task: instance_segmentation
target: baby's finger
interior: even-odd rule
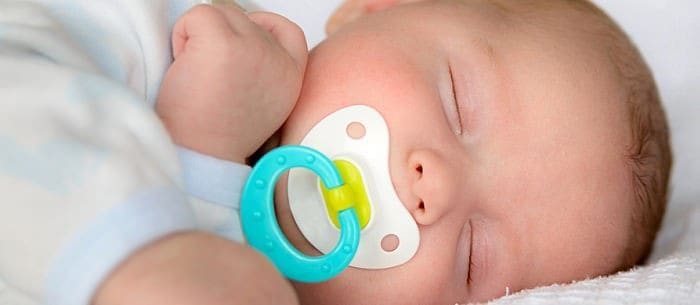
[[[214,4],[212,6],[225,16],[228,23],[230,27],[234,32],[239,34],[248,33],[254,28],[253,23],[250,21],[243,8],[236,4]]]
[[[176,57],[184,50],[186,43],[189,39],[195,39],[200,38],[207,41],[223,37],[228,37],[231,31],[225,16],[209,5],[197,5],[185,13],[177,22],[174,27],[172,36],[174,56]]]
[[[297,64],[300,71],[305,71],[308,53],[308,49],[303,31],[299,26],[288,19],[277,14],[266,12],[253,12],[248,14],[248,18],[263,29],[270,33],[282,46],[291,56]]]
[[[212,0],[211,3],[215,5],[227,6],[232,6],[241,11],[245,12],[245,9],[234,1],[235,0]]]
[[[180,53],[184,50],[188,37],[186,32],[184,18],[180,18],[175,24],[173,28],[171,40],[172,44],[173,57],[176,59],[178,58]]]

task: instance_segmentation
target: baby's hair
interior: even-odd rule
[[[650,253],[664,214],[667,201],[667,194],[672,161],[669,132],[664,112],[653,76],[637,48],[620,27],[600,9],[587,0],[529,0],[503,1],[493,0],[494,4],[511,15],[524,15],[526,20],[542,20],[542,18],[527,18],[527,14],[542,17],[551,17],[552,22],[544,21],[539,27],[555,28],[561,20],[558,14],[567,14],[571,17],[584,18],[572,22],[579,22],[578,30],[593,39],[585,43],[592,44],[601,43],[625,91],[625,103],[627,107],[631,141],[626,158],[634,194],[633,202],[638,206],[633,208],[631,237],[623,254],[620,270],[627,269],[646,260]]]
[[[634,209],[631,241],[625,254],[625,263],[629,266],[644,262],[650,253],[664,214],[667,201],[667,194],[672,162],[669,131],[664,110],[652,75],[638,50],[624,32],[605,14],[587,1],[575,1],[585,3],[596,17],[609,28],[603,38],[607,43],[609,55],[627,90],[626,103],[629,110],[629,119],[632,141],[628,151],[628,164],[632,173],[635,202],[639,207]]]

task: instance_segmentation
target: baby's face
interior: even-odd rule
[[[335,110],[355,104],[370,105],[382,114],[390,130],[390,175],[397,194],[420,227],[420,246],[414,257],[402,266],[381,270],[348,269],[337,278],[323,284],[296,284],[299,295],[304,304],[453,304],[457,302],[488,300],[512,292],[545,284],[567,282],[612,272],[621,264],[624,249],[630,236],[632,195],[625,160],[628,126],[619,83],[601,52],[574,39],[566,20],[554,24],[560,28],[553,30],[511,21],[502,11],[488,4],[449,1],[410,4],[367,16],[336,33],[311,53],[302,95],[283,132],[283,144],[298,144],[311,127]],[[278,202],[279,220],[290,240],[305,252],[316,253],[295,228],[284,202]]]

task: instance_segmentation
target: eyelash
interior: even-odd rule
[[[454,103],[454,107],[457,115],[457,129],[455,132],[460,136],[463,132],[462,115],[460,110],[459,103],[457,97],[456,88],[453,76],[451,65],[448,64],[448,70],[450,78],[451,85],[452,91],[452,95]]]
[[[474,232],[471,220],[469,220],[470,232],[469,256],[469,265],[467,277],[467,285],[471,285],[472,281],[472,275],[473,269],[475,266],[473,256],[474,252],[473,249],[474,239],[473,241],[474,236],[473,232]]]

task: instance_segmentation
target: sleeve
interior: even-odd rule
[[[200,228],[236,242],[245,242],[240,223],[239,205],[243,187],[251,171],[250,166],[219,159],[181,147],[177,147],[184,174],[184,189],[190,194],[192,206]]]
[[[108,73],[112,71],[132,81],[130,66],[138,66],[138,54],[98,63],[88,44],[82,44],[57,18],[55,12],[38,2],[0,0],[0,134],[0,276],[6,284],[5,289],[13,289],[42,304],[88,305],[95,290],[113,268],[140,247],[174,232],[195,229],[196,221],[186,195],[182,191],[181,173],[176,150],[143,95]],[[102,32],[101,37],[113,42],[112,47],[121,47],[119,37]],[[133,7],[162,1],[133,2],[109,5]],[[120,50],[133,45],[144,45],[138,41],[128,41]],[[67,8],[60,13],[74,13]]]

